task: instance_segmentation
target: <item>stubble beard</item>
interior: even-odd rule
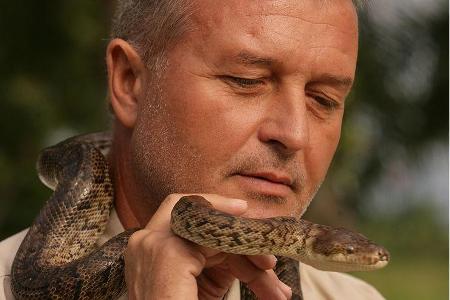
[[[141,201],[145,201],[155,211],[166,197],[173,193],[216,193],[214,185],[207,185],[191,175],[196,166],[198,161],[202,159],[201,153],[195,149],[191,149],[186,143],[177,143],[173,145],[178,135],[166,120],[171,119],[167,111],[162,89],[157,83],[148,89],[145,103],[140,114],[143,119],[138,121],[132,136],[131,144],[131,162],[138,188],[142,197]],[[287,212],[289,216],[299,218],[303,215],[312,200],[321,186],[321,182],[307,190],[305,171],[301,167],[287,161],[287,159],[266,151],[259,151],[264,153],[254,153],[238,155],[227,164],[225,168],[220,174],[221,178],[225,178],[243,170],[250,171],[262,166],[287,169],[295,176],[294,191],[298,196],[296,201],[288,203],[285,198],[245,191],[245,198],[257,201],[262,207],[285,206],[283,210]]]
[[[293,191],[297,196],[295,201],[287,201],[287,198],[248,191],[244,192],[246,198],[256,200],[262,207],[262,209],[270,209],[276,206],[282,206],[286,216],[294,217],[298,219],[302,217],[320,188],[322,184],[323,180],[314,185],[309,186],[306,171],[299,163],[290,158],[282,158],[281,156],[270,151],[261,150],[258,154],[253,153],[240,155],[231,160],[229,169],[221,175],[224,177],[234,174],[249,173],[266,168],[281,169],[288,172],[294,179],[292,186]]]
[[[150,203],[153,207],[157,208],[164,199],[169,195],[173,193],[200,193],[204,191],[194,183],[194,179],[187,175],[201,157],[195,149],[189,149],[187,143],[180,142],[179,133],[171,126],[169,121],[171,117],[168,112],[165,104],[163,91],[159,84],[155,82],[147,91],[145,102],[140,113],[142,119],[138,121],[132,136],[131,143],[132,166],[138,186],[144,199],[142,200]]]

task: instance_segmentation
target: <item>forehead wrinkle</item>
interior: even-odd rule
[[[316,10],[324,12],[320,17],[314,16],[313,18],[310,14],[306,14],[302,3],[297,0],[293,0],[286,3],[283,1],[265,1],[268,2],[273,2],[273,4],[269,6],[260,7],[257,14],[262,17],[285,17],[290,18],[312,25],[324,26],[325,31],[330,30],[330,27],[336,29],[344,34],[354,34],[358,32],[357,25],[357,12],[356,8],[352,3],[352,1],[348,1],[348,5],[337,5],[337,13],[334,8],[332,11],[330,5],[335,5],[337,0],[327,1],[329,0],[321,0],[316,2]],[[339,28],[329,20],[333,20],[337,17],[342,17],[343,15],[346,20],[354,19],[356,22],[356,28],[346,29],[348,28]],[[283,4],[279,3],[277,2],[285,3]]]
[[[308,22],[308,24],[313,25],[323,26],[323,29],[320,30],[325,33],[329,33],[333,30],[337,32],[340,32],[340,34],[348,35],[349,34],[355,34],[358,32],[354,30],[344,30],[338,26],[328,23],[320,23]],[[278,35],[284,37],[289,38],[298,42],[299,42],[303,41],[302,36],[300,37],[293,36],[287,32],[286,31],[274,29],[273,32]]]
[[[322,20],[323,18],[318,19],[320,20],[310,18],[307,14],[307,16],[303,16],[295,15],[291,13],[285,13],[265,12],[261,12],[257,14],[262,17],[285,17],[295,19],[300,21],[303,23],[305,23],[313,25],[321,25],[325,26],[325,30],[329,30],[330,26],[332,28],[337,28],[337,26],[331,22]],[[346,34],[352,34],[356,31],[354,30],[343,30],[341,27],[339,30]],[[247,14],[247,16],[251,16],[251,14]],[[351,16],[350,14],[349,17]]]

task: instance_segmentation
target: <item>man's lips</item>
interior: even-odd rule
[[[278,184],[283,184],[288,186],[291,187],[293,182],[289,175],[279,172],[256,172],[254,173],[245,173],[239,174],[239,175],[257,178],[259,179],[266,180],[273,183]]]
[[[265,194],[282,197],[286,197],[290,193],[292,192],[293,182],[292,178],[288,175],[284,173],[280,172],[242,172],[234,174],[238,179],[240,184],[244,186],[245,189],[249,189],[253,192]]]

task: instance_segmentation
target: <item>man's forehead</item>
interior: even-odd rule
[[[207,30],[214,31],[217,27],[232,26],[245,26],[249,34],[257,34],[260,24],[254,24],[256,20],[264,20],[265,26],[271,26],[271,20],[278,19],[285,19],[284,27],[289,27],[288,29],[316,24],[337,28],[348,33],[357,35],[358,28],[356,8],[351,0],[260,0],[248,1],[232,0],[216,2],[207,0],[198,2],[198,7],[194,10],[193,19],[199,29],[203,31],[207,34]],[[284,29],[274,26],[273,30]],[[343,24],[337,24],[337,20],[341,20]]]
[[[215,18],[226,15],[230,12],[235,15],[244,15],[251,16],[257,14],[264,16],[265,15],[275,15],[294,16],[298,13],[313,5],[313,11],[319,12],[325,10],[329,12],[334,11],[338,14],[348,14],[353,17],[356,13],[356,6],[352,0],[246,0],[248,1],[236,0],[219,1],[211,0],[197,0],[194,11],[201,15]]]
[[[204,62],[217,68],[238,68],[242,66],[251,71],[261,70],[260,74],[274,72],[278,74],[303,74],[314,79],[342,89],[346,89],[352,86],[356,62],[357,50],[357,16],[351,0],[318,1],[330,5],[324,10],[324,4],[317,4],[317,0],[273,1],[244,1],[250,3],[251,10],[244,10],[249,7],[241,1],[230,0],[223,4],[218,3],[214,6],[210,6],[208,1],[203,2],[204,10],[200,12],[200,18],[204,18],[198,25],[202,27],[196,30],[200,35],[194,33],[189,42],[195,49],[198,57],[202,57]]]
[[[258,45],[259,42],[271,40],[272,44],[282,47],[285,42],[301,43],[303,47],[307,43],[309,48],[332,47],[339,48],[351,55],[356,55],[358,29],[356,11],[351,0],[341,0],[319,1],[328,5],[324,10],[324,4],[317,4],[317,0],[307,0],[247,1],[250,5],[243,4],[244,1],[230,0],[211,5],[210,1],[204,1],[201,8],[195,16],[198,21],[196,31],[200,31],[203,40],[211,38],[218,42],[245,44],[255,49],[262,48],[266,49],[270,42],[263,45]],[[272,64],[270,60],[252,57],[243,52],[238,55],[242,62],[250,64]],[[348,43],[350,37],[355,43]]]

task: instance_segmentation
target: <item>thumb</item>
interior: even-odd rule
[[[164,231],[170,228],[170,220],[171,212],[176,203],[184,196],[189,196],[189,194],[171,194],[163,201],[157,211],[146,226],[146,228],[153,228],[153,230],[159,230]],[[247,201],[239,199],[232,198],[228,198],[223,196],[212,194],[195,194],[196,196],[200,196],[204,198],[211,203],[214,208],[223,212],[234,215],[241,215],[247,211],[248,206]]]

